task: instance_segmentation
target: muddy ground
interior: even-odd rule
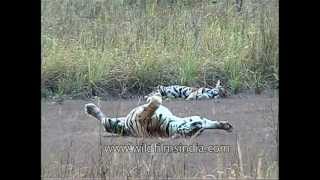
[[[207,130],[200,136],[193,139],[164,139],[154,138],[148,139],[124,137],[100,137],[102,129],[98,122],[84,113],[84,104],[97,101],[69,100],[57,104],[47,100],[42,101],[41,141],[42,171],[43,180],[48,177],[93,178],[113,179],[117,177],[123,179],[146,178],[150,179],[165,178],[203,178],[213,179],[221,177],[230,179],[238,177],[249,178],[277,178],[278,170],[277,132],[278,112],[278,97],[274,95],[243,95],[221,99],[218,103],[211,100],[195,101],[184,101],[178,100],[164,101],[163,105],[167,106],[176,116],[183,116],[200,115],[213,120],[227,120],[233,124],[234,132],[230,133],[219,130]],[[229,152],[193,153],[134,153],[130,152],[120,153],[104,151],[104,146],[112,144],[153,144],[158,142],[164,144],[194,144],[227,145],[231,147]],[[101,101],[101,110],[109,116],[115,117],[125,116],[131,109],[144,102],[138,99],[130,100],[117,100]],[[239,148],[237,145],[237,136],[238,140]]]

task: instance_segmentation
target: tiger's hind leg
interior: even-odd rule
[[[193,92],[189,94],[190,95],[186,97],[186,99],[187,101],[197,99],[196,96],[197,96],[197,92]]]
[[[133,136],[137,136],[141,137],[145,136],[149,136],[153,133],[149,131],[149,127],[152,126],[152,116],[153,116],[155,112],[162,103],[162,98],[159,96],[151,96],[153,97],[149,97],[147,101],[148,103],[137,108],[132,111],[128,114],[126,122],[127,126],[128,127],[130,132]]]
[[[104,113],[101,111],[99,107],[92,103],[89,103],[85,105],[85,112],[89,115],[93,117],[99,121],[103,126],[105,131],[109,133],[116,134],[126,134],[126,132],[124,132],[124,123],[126,118],[125,117],[113,118],[106,117]]]
[[[232,132],[233,130],[233,126],[227,121],[216,121],[210,120],[203,118],[202,119],[203,121],[202,126],[203,124],[203,129],[219,129],[224,130],[228,132]]]

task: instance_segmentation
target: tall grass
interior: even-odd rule
[[[276,88],[278,83],[278,2],[274,0],[259,2],[251,0],[245,1],[240,12],[237,11],[233,1],[211,1],[201,0],[197,1],[141,0],[124,0],[120,1],[104,0],[42,0],[42,92],[44,96],[56,94],[63,95],[88,95],[106,93],[115,93],[123,95],[127,93],[144,93],[159,84],[179,84],[197,86],[213,86],[217,79],[221,79],[234,93],[247,89],[254,89],[258,92],[266,88]]]

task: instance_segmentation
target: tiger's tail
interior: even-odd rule
[[[102,112],[99,107],[98,108],[95,104],[91,103],[89,103],[85,105],[85,112],[90,115],[92,116],[101,122],[103,122],[106,117]]]

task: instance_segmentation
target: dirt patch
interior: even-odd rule
[[[278,96],[271,97],[266,95],[247,95],[240,97],[232,97],[221,99],[218,104],[210,100],[194,101],[170,100],[162,103],[178,116],[200,115],[213,120],[227,120],[233,124],[235,132],[229,133],[219,130],[207,130],[199,137],[192,139],[165,139],[153,138],[149,139],[116,137],[100,137],[102,128],[97,121],[88,116],[84,112],[84,105],[91,101],[73,100],[68,100],[60,104],[42,100],[42,119],[41,128],[42,136],[41,140],[42,152],[42,177],[86,177],[90,178],[97,177],[127,177],[140,178],[151,177],[180,178],[187,177],[192,178],[243,177],[254,178],[258,177],[271,178],[277,178],[278,147],[277,134],[278,110]],[[229,152],[219,153],[177,153],[159,152],[155,153],[113,152],[105,152],[105,146],[113,144],[132,145],[145,143],[152,144],[156,143],[174,145],[180,144],[221,145],[227,145],[231,147]],[[131,100],[119,100],[101,101],[101,109],[108,116],[115,117],[126,116],[131,109],[145,102],[138,99]],[[239,137],[240,150],[241,156],[236,142],[237,136]],[[240,157],[242,163],[238,162]]]

